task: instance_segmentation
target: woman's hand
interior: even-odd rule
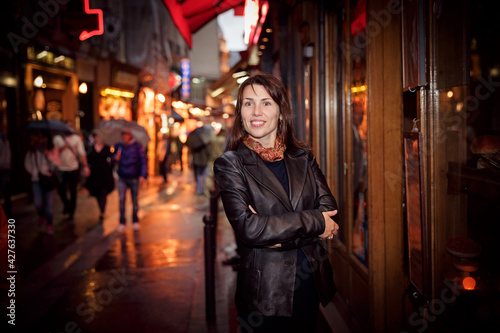
[[[322,239],[332,239],[334,235],[337,235],[339,227],[337,223],[330,218],[334,216],[339,212],[335,210],[333,211],[322,212],[325,222],[325,229],[323,233],[319,237]]]
[[[279,243],[269,246],[265,246],[268,248],[280,248],[282,246],[281,243]],[[253,213],[257,215],[257,213],[253,208],[251,205],[248,206],[249,208],[252,212]]]

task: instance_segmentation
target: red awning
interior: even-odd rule
[[[179,0],[163,0],[169,11],[175,24],[191,49],[192,45],[192,34],[198,30],[213,19],[218,15],[223,13],[228,10],[240,6],[244,6],[245,0]],[[241,13],[243,11],[239,10],[237,11]]]

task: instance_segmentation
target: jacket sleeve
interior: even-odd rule
[[[316,161],[315,155],[309,152],[309,164],[313,173],[316,184],[318,194],[316,200],[314,209],[315,208],[319,209],[322,212],[338,210],[338,206],[336,200],[332,194],[325,177]],[[338,213],[332,218],[338,225],[339,221],[339,214]]]
[[[322,212],[338,210],[337,203],[328,186],[324,176],[316,161],[315,154],[309,153],[308,159],[310,167],[313,173],[318,193],[314,208],[318,209]],[[321,240],[316,236],[311,237],[299,237],[287,242],[282,243],[281,250],[288,250],[302,247],[311,244],[316,241]],[[339,223],[339,214],[337,213],[332,219],[337,223]]]
[[[247,207],[252,204],[246,179],[236,152],[229,152],[216,159],[214,166],[214,174],[220,189],[221,197],[227,217],[232,226],[236,236],[240,241],[251,247],[261,247],[293,241],[300,238],[316,237],[323,233],[325,227],[323,216],[320,209],[305,210],[298,212],[285,212],[278,215],[263,215],[255,214]]]

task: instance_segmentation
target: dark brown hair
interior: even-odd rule
[[[286,90],[280,80],[269,74],[262,73],[251,76],[243,82],[239,88],[238,92],[234,124],[232,128],[229,140],[228,150],[236,150],[239,145],[247,134],[242,124],[241,111],[241,107],[243,100],[243,92],[246,87],[256,85],[262,86],[269,94],[274,101],[278,104],[282,121],[279,121],[277,136],[281,137],[288,150],[293,151],[300,149],[308,149],[306,145],[295,137],[294,130],[293,118],[290,101]]]

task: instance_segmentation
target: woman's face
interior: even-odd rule
[[[103,143],[102,142],[102,140],[100,136],[99,135],[95,135],[93,136],[94,142],[94,143],[99,144]]]
[[[242,94],[241,116],[245,131],[255,140],[262,144],[266,148],[274,147],[275,143],[278,124],[278,120],[280,119],[280,107],[272,98],[262,85],[255,85],[245,87]]]

